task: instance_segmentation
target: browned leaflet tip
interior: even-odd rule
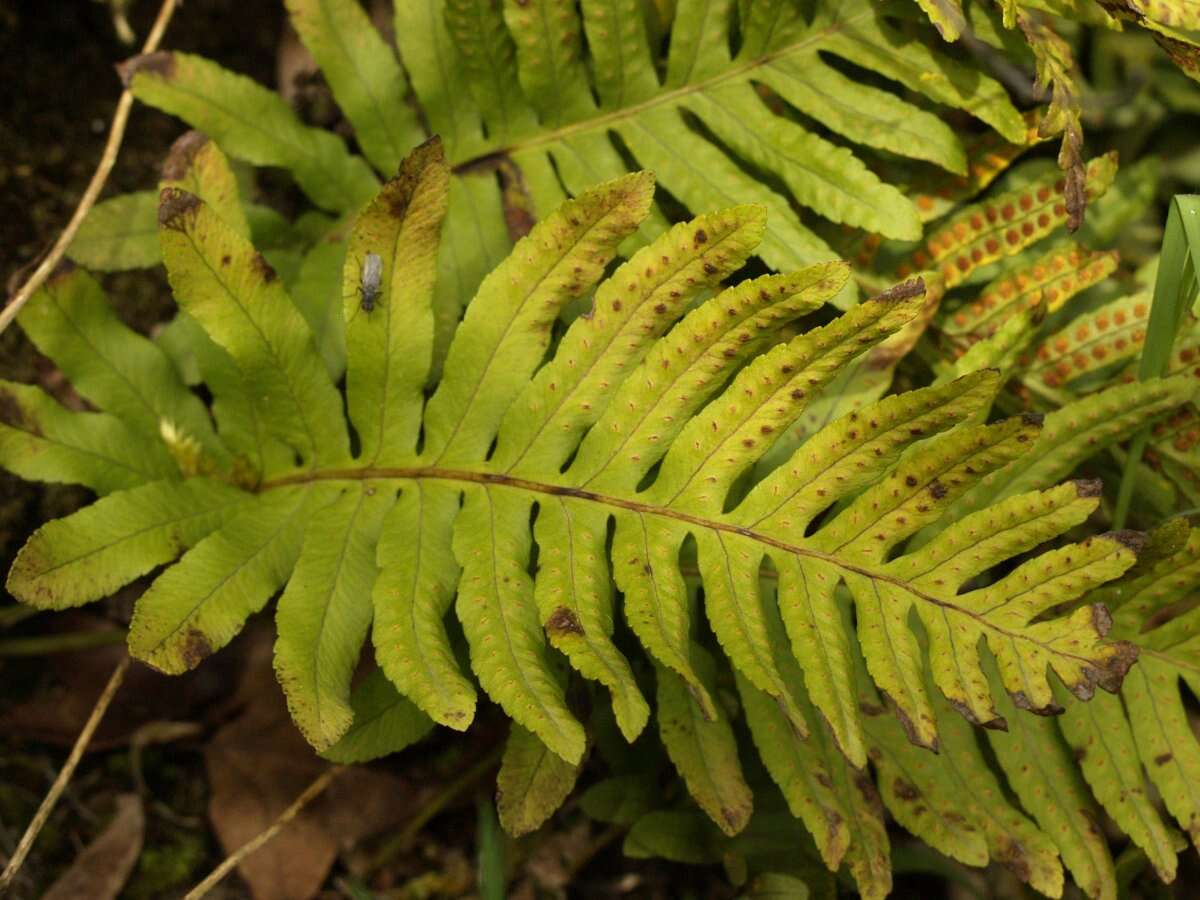
[[[1022,422],[1027,425],[1040,427],[1043,423],[1045,417],[1043,414],[1034,412],[1023,412],[1021,415]]]
[[[416,180],[425,169],[432,165],[445,165],[445,155],[444,146],[440,135],[435,134],[417,146],[406,156],[401,160],[395,179]]]
[[[1008,721],[1002,716],[993,713],[989,719],[980,719],[972,709],[965,703],[959,700],[947,698],[952,707],[970,723],[991,730],[1008,731]]]
[[[1120,688],[1128,671],[1137,660],[1139,653],[1139,646],[1126,641],[1117,641],[1112,644],[1113,654],[1106,662],[1104,666],[1096,675],[1096,683],[1104,690],[1109,693],[1116,693]]]
[[[177,218],[199,207],[201,200],[193,194],[174,188],[164,188],[160,193],[158,216],[159,225],[165,227],[177,227]]]
[[[47,284],[52,284],[68,276],[78,268],[72,261],[64,257],[55,265],[47,279]]]
[[[144,71],[167,78],[172,77],[175,65],[175,58],[173,53],[169,51],[157,51],[152,53],[133,57],[116,65],[117,72],[124,86],[129,88],[135,75],[139,72]]]
[[[926,292],[926,287],[922,277],[918,276],[900,283],[871,298],[872,301],[894,302],[922,295]]]
[[[1056,703],[1049,703],[1044,706],[1034,706],[1028,695],[1022,691],[1008,692],[1014,704],[1014,705],[1021,709],[1040,716],[1047,716],[1058,715],[1064,712],[1064,708]]]
[[[886,691],[881,691],[883,698],[899,721],[910,743],[916,746],[924,747],[934,753],[939,751],[939,743],[936,736],[929,743],[922,738],[910,716],[904,711]]]
[[[1080,479],[1073,482],[1079,498],[1091,498],[1098,497],[1102,494],[1103,488],[1103,482],[1099,479]]]
[[[202,133],[194,130],[190,130],[182,135],[173,143],[163,164],[161,170],[162,178],[166,180],[181,180],[190,168],[196,155],[209,141],[208,137]]]
[[[428,154],[432,156],[444,156],[444,146],[440,134],[434,134],[414,148],[413,154]]]

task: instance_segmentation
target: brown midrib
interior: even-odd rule
[[[1095,659],[1065,652],[1020,631],[1014,632],[999,626],[977,613],[925,592],[902,579],[809,547],[799,546],[760,532],[725,521],[705,518],[674,509],[623,497],[612,496],[568,486],[535,481],[502,473],[449,468],[413,466],[409,467],[365,467],[314,471],[275,479],[260,486],[259,491],[320,481],[432,480],[491,486],[545,495],[572,498],[641,514],[659,517],[698,527],[746,538],[797,556],[822,561],[838,569],[876,581],[889,583],[926,603],[964,615],[975,620],[986,630],[1039,646],[1052,655],[1072,659],[1089,666],[1095,666]]]

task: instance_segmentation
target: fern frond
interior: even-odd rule
[[[544,745],[535,735],[518,725],[514,725],[507,740],[497,780],[497,809],[501,823],[510,834],[517,836],[536,830],[557,810],[575,785],[580,765],[567,762]]]
[[[742,775],[733,728],[726,718],[719,718],[697,701],[695,694],[698,689],[707,697],[713,693],[715,664],[703,649],[693,644],[688,655],[692,662],[695,685],[662,666],[656,668],[658,721],[660,736],[669,756],[695,800],[725,834],[734,835],[741,831],[749,821],[753,808],[753,796]]]
[[[943,744],[935,757],[910,744],[896,719],[883,713],[883,707],[868,700],[866,704],[874,714],[863,718],[872,747],[872,759],[879,774],[879,790],[886,806],[905,828],[945,854],[968,865],[983,866],[991,859],[1006,865],[1038,891],[1054,898],[1062,894],[1063,874],[1056,847],[1045,833],[1005,798],[1002,785],[984,757],[970,725],[945,704],[939,702],[936,715]]]
[[[137,486],[144,482],[177,477],[179,470],[161,445],[146,447],[144,436],[132,430],[121,420],[108,414],[72,412],[37,387],[0,380],[0,465],[23,478],[83,485],[101,495]]]
[[[355,124],[355,136],[365,155],[377,170],[389,173],[397,171],[401,161],[423,137],[416,114],[404,101],[408,86],[397,59],[372,24],[360,5],[354,0],[288,0],[287,7],[291,23],[322,71],[345,114]]]
[[[375,669],[355,688],[351,697],[354,719],[352,726],[339,741],[321,754],[327,759],[344,765],[364,762],[399,751],[420,740],[433,728],[433,722],[398,692],[381,670]]]
[[[1026,416],[982,424],[998,384],[990,370],[867,403],[815,432],[772,469],[761,462],[843,369],[892,339],[910,346],[933,310],[916,279],[805,331],[795,321],[840,297],[848,272],[836,262],[720,288],[768,236],[761,207],[731,207],[672,227],[604,275],[650,212],[652,179],[638,172],[586,191],[538,223],[481,286],[436,375],[436,229],[453,202],[448,166],[433,143],[414,153],[352,225],[342,283],[347,355],[346,407],[303,316],[244,235],[196,195],[168,186],[161,195],[161,241],[169,278],[190,320],[198,369],[218,398],[216,442],[253,471],[219,481],[190,472],[117,492],[34,536],[9,579],[15,593],[50,607],[94,599],[156,566],[167,565],[138,605],[130,649],[156,667],[179,672],[226,642],[278,589],[276,668],[294,718],[315,747],[357,758],[371,742],[352,731],[355,709],[393,709],[408,735],[429,719],[465,730],[476,710],[476,682],[462,670],[443,618],[453,604],[477,684],[519,728],[505,779],[531,770],[538,789],[504,814],[517,827],[532,827],[552,810],[584,755],[588,737],[566,701],[563,661],[610,690],[616,727],[632,741],[651,715],[629,662],[612,637],[620,616],[656,668],[658,732],[694,798],[728,836],[746,827],[754,807],[719,684],[723,661],[701,644],[703,615],[734,674],[757,743],[785,734],[789,743],[761,751],[792,809],[813,828],[827,863],[845,859],[865,895],[882,896],[890,887],[886,828],[868,776],[856,644],[874,683],[889,695],[908,739],[927,748],[961,740],[964,722],[945,723],[947,702],[973,722],[1001,723],[984,648],[998,658],[1001,688],[1035,709],[1050,706],[1050,673],[1080,696],[1117,688],[1134,654],[1128,643],[1103,641],[1107,617],[1095,606],[1054,613],[1132,566],[1136,552],[1119,535],[1061,542],[1099,503],[1092,488],[1075,484],[969,504],[970,516],[926,532],[1039,446],[1040,423]],[[369,631],[380,669],[412,706],[376,689],[356,701],[350,679]],[[1006,839],[1034,842],[1032,824],[1012,818],[985,835],[989,855],[1002,857]],[[1172,380],[1134,386],[1146,409],[1168,410],[1185,391]],[[235,452],[224,398],[237,398],[252,420]],[[1034,884],[1054,887],[1053,867],[1039,848],[1028,863]],[[592,307],[556,336],[563,306],[590,294]],[[365,305],[364,271],[373,253],[379,284]],[[1125,408],[1113,434],[1153,414]]]
[[[1166,883],[1174,880],[1176,865],[1176,849],[1170,833],[1150,798],[1131,727],[1123,712],[1120,698],[1104,696],[1093,698],[1093,702],[1081,703],[1060,692],[1059,700],[1066,709],[1060,719],[1060,726],[1097,798],[1122,829],[1146,854],[1157,873]]]
[[[343,142],[328,131],[304,126],[280,96],[203,58],[188,54],[161,51],[134,59],[120,66],[121,79],[146,102],[182,118],[197,130],[211,137],[229,155],[259,165],[281,166],[292,172],[301,187],[319,207],[335,211],[350,209],[372,197],[379,185],[366,162],[349,154]]]
[[[1165,415],[1195,397],[1196,387],[1185,377],[1174,377],[1111,387],[1069,403],[1044,417],[1040,436],[1028,454],[997,472],[984,478],[951,507],[947,517],[960,517],[1018,493],[1047,487],[1066,476],[1081,462],[1105,447],[1130,436],[1147,423]]]
[[[1058,707],[1033,711],[1040,715],[1026,715],[1031,705],[1023,693],[1009,694],[1001,690],[998,674],[992,664],[988,671],[997,708],[1007,725],[1006,731],[988,730],[987,739],[1010,785],[1024,807],[1055,844],[1067,869],[1086,895],[1097,900],[1115,900],[1117,893],[1115,865],[1098,823],[1099,812],[1068,746],[1064,743],[1054,718],[1040,713],[1057,711]]]
[[[349,730],[353,717],[350,701],[350,681],[372,620],[371,592],[376,575],[375,551],[382,522],[396,497],[386,484],[363,483],[342,488],[325,484],[314,501],[314,520],[307,526],[292,576],[278,601],[276,619],[278,632],[274,665],[295,722],[316,749],[326,750]]]
[[[67,252],[70,261],[97,271],[116,271],[153,266],[161,261],[155,224],[158,197],[156,191],[139,191],[112,197],[95,205],[81,225]]]
[[[997,195],[984,202],[967,207],[951,217],[927,238],[923,249],[913,256],[917,267],[935,266],[942,275],[947,288],[955,287],[981,266],[1017,252],[1044,238],[1068,222],[1070,213],[1067,207],[1067,181],[1052,171],[1028,184]],[[1112,153],[1092,160],[1087,166],[1081,188],[1090,199],[1102,196],[1112,184],[1116,174],[1116,155]]]
[[[253,246],[197,197],[174,188],[165,188],[160,201],[160,237],[172,287],[181,306],[233,360],[242,377],[258,385],[252,401],[267,433],[285,445],[303,464],[331,463],[348,458],[348,445],[339,396],[314,348],[312,334],[271,268]]]
[[[1148,566],[1136,570],[1104,592],[1114,603],[1114,633],[1134,638],[1142,649],[1136,678],[1122,688],[1121,694],[1141,763],[1169,811],[1196,846],[1200,847],[1200,796],[1195,779],[1200,768],[1200,746],[1189,723],[1180,684],[1195,693],[1200,686],[1197,676],[1200,642],[1196,639],[1198,616],[1190,600],[1200,582],[1200,529],[1189,529],[1183,546]],[[1177,613],[1163,621],[1173,610]]]
[[[1032,381],[1039,381],[1051,388],[1057,388],[1110,364],[1137,357],[1145,340],[1150,297],[1146,292],[1117,299],[1092,312],[1077,317],[1061,330],[1047,337],[1035,351],[1033,360],[1026,370],[1026,377]]]
[[[398,173],[361,212],[348,239],[341,288],[344,309],[335,322],[345,324],[348,411],[361,445],[360,456],[372,462],[378,461],[385,448],[411,455],[416,450],[424,388],[431,368],[435,328],[433,296],[438,244],[447,202],[447,174],[440,143],[434,139],[403,160]],[[367,263],[372,253],[379,261],[378,284],[365,286]],[[369,310],[363,295],[369,288],[379,295]]]
[[[174,142],[163,165],[159,188],[173,188],[193,194],[201,199],[232,228],[244,237],[251,240],[252,234],[246,209],[242,206],[236,176],[226,156],[216,144],[200,132],[188,131]]]
[[[183,550],[205,537],[252,500],[247,494],[217,481],[193,477],[185,481],[173,480],[153,481],[108,495],[63,519],[50,521],[34,533],[15,558],[7,583],[11,593],[37,608],[62,609],[101,599],[160,565],[173,561]]]
[[[1119,257],[1116,251],[1090,251],[1071,243],[1053,248],[1030,264],[1010,274],[1006,273],[984,287],[974,301],[946,317],[942,330],[951,335],[970,334],[987,337],[1015,313],[1023,309],[1034,310],[1043,307],[1046,313],[1054,312],[1063,306],[1071,297],[1106,278],[1116,269]]]
[[[400,61],[389,54],[356,2],[293,0],[288,7],[298,32],[317,60],[370,160],[386,175],[420,138],[412,109],[403,101],[405,71],[428,128],[442,136],[455,172],[446,219],[454,233],[477,232],[482,239],[472,248],[443,245],[435,302],[439,323],[435,371],[460,308],[508,250],[500,188],[488,174],[498,170],[535,217],[547,216],[565,198],[626,172],[625,152],[656,173],[671,194],[696,211],[754,201],[771,209],[770,225],[758,252],[775,269],[789,269],[834,257],[829,247],[791,208],[797,202],[830,220],[906,241],[920,237],[923,214],[902,191],[878,175],[855,147],[933,163],[956,175],[966,175],[966,155],[959,137],[924,102],[969,112],[1011,142],[1023,143],[1027,127],[998,82],[897,30],[883,7],[865,1],[816,3],[810,12],[784,0],[748,4],[684,2],[674,11],[666,41],[650,40],[642,5],[625,0],[494,2],[490,0],[426,0],[396,6],[395,29]],[[369,199],[367,169],[330,135],[305,128],[280,102],[242,78],[195,57],[166,53],[131,61],[123,71],[135,95],[213,136],[232,156],[292,169],[301,187],[326,209],[350,209]],[[845,147],[771,108],[757,86],[851,144]],[[232,97],[255,111],[255,121],[239,129],[225,108],[211,97]],[[838,60],[878,74],[879,84],[864,85],[842,73]],[[658,74],[657,46],[666,45],[663,81]],[[322,165],[330,175],[318,184]]]
[[[161,460],[167,449],[157,440],[164,422],[201,443],[216,466],[228,471],[231,458],[214,434],[209,416],[202,403],[182,382],[166,355],[153,343],[125,326],[116,316],[101,286],[81,269],[60,272],[21,310],[20,324],[42,353],[54,360],[79,393],[97,407],[113,415],[155,445],[155,456]]]
[[[311,491],[283,490],[246,508],[196,544],[139,598],[130,628],[129,645],[132,653],[163,672],[178,674],[194,667],[209,655],[227,644],[241,629],[248,617],[262,608],[287,581],[300,554],[305,521],[313,512]]]

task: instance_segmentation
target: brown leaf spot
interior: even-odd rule
[[[898,799],[911,802],[919,799],[922,795],[919,789],[909,782],[903,779],[897,778],[893,786],[893,793]]]
[[[1167,752],[1155,756],[1154,761],[1155,765],[1162,766],[1173,759],[1173,753]]]
[[[264,282],[268,284],[274,281],[277,277],[276,272],[266,260],[261,253],[256,252],[251,262],[252,269],[261,277]]]
[[[1119,531],[1109,532],[1103,536],[1122,544],[1136,554],[1143,550],[1147,542],[1147,538],[1144,533],[1130,530],[1123,530]]]
[[[1096,603],[1091,606],[1091,615],[1092,623],[1098,635],[1102,638],[1106,636],[1111,628],[1113,623],[1111,615],[1105,606],[1101,603]]]
[[[182,232],[186,229],[182,219],[188,215],[194,214],[201,204],[200,199],[191,193],[174,188],[164,188],[160,193],[158,213],[158,222],[161,227]]]
[[[935,500],[939,500],[945,497],[949,490],[937,480],[934,480],[929,487],[930,494]]]
[[[584,635],[584,629],[573,611],[565,607],[557,607],[545,623],[545,629],[552,636],[559,636],[567,634]]]
[[[1021,843],[1002,836],[1000,844],[995,853],[997,860],[1007,867],[1023,881],[1028,882],[1031,876],[1031,869],[1026,850]]]
[[[695,244],[698,245],[706,243],[708,239],[707,233],[702,228],[696,230],[695,237]]]
[[[188,670],[194,668],[202,661],[213,653],[213,649],[208,639],[204,633],[193,627],[188,630],[180,650],[181,655]]]

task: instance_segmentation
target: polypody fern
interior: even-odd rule
[[[1138,540],[1123,533],[1061,541],[1098,506],[1096,485],[1082,481],[997,495],[987,485],[1037,446],[1042,424],[1029,416],[984,423],[999,377],[987,369],[872,402],[818,430],[776,467],[754,467],[844,367],[921,315],[923,284],[915,278],[816,327],[795,327],[843,289],[849,269],[837,261],[720,287],[755,252],[767,224],[762,206],[733,206],[669,228],[606,276],[620,246],[646,219],[654,193],[651,175],[636,172],[582,193],[543,220],[483,282],[451,342],[440,380],[430,383],[435,328],[432,295],[450,175],[437,140],[418,148],[354,220],[334,330],[347,348],[344,390],[333,380],[304,317],[250,241],[229,170],[213,146],[190,138],[160,195],[158,232],[171,285],[192,339],[173,359],[117,321],[95,282],[79,270],[63,271],[22,311],[21,325],[100,412],[69,412],[35,387],[4,384],[0,463],[27,477],[83,483],[101,496],[91,507],[42,527],[18,555],[7,584],[16,597],[45,609],[83,604],[164,566],[138,601],[128,643],[137,659],[179,673],[226,644],[278,592],[275,666],[295,721],[313,745],[343,759],[365,758],[371,740],[406,742],[435,722],[461,731],[472,722],[481,689],[516,722],[506,779],[528,770],[565,796],[588,739],[565,699],[566,666],[608,689],[616,722],[629,741],[646,729],[652,706],[613,632],[622,618],[655,666],[657,725],[669,755],[698,803],[728,835],[744,828],[754,807],[716,680],[729,662],[763,760],[833,866],[847,851],[847,832],[818,810],[835,784],[810,765],[811,794],[795,780],[795,765],[823,743],[847,778],[866,765],[884,697],[910,742],[932,749],[962,726],[947,704],[971,721],[998,728],[1020,708],[1050,713],[1068,697],[1117,690],[1136,653],[1131,643],[1105,640],[1111,618],[1103,606],[1081,600],[1134,565]],[[354,695],[350,680],[368,635],[381,671]],[[885,889],[861,835],[850,856],[872,894]],[[461,666],[444,621],[451,606],[466,638],[471,672]],[[375,256],[383,268],[373,304],[361,302],[363,267]],[[558,335],[563,306],[585,297],[591,308]],[[178,372],[195,369],[213,399],[208,410]],[[705,646],[702,615],[717,642]],[[356,706],[370,729],[354,728]]]

